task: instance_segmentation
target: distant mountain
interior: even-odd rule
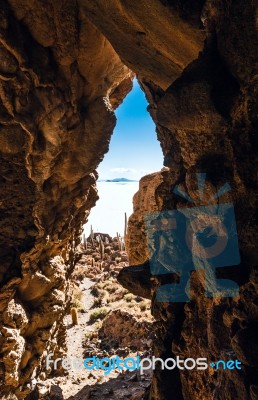
[[[125,182],[123,183],[130,182],[139,182],[136,180],[132,180],[125,178],[114,178],[116,179],[109,180],[105,180],[105,182]]]

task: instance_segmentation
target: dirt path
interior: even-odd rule
[[[91,289],[94,284],[90,279],[86,278],[80,283],[80,288],[83,294],[81,302],[83,303],[84,307],[84,312],[78,312],[79,318],[79,325],[71,325],[71,317],[67,316],[66,322],[68,327],[67,334],[67,346],[68,350],[67,357],[72,358],[79,357],[83,357],[83,348],[82,343],[85,338],[85,334],[91,330],[91,327],[89,323],[90,310],[92,306],[94,301],[94,297],[91,293]]]
[[[91,293],[91,288],[95,283],[88,278],[84,278],[80,285],[83,294],[81,302],[84,304],[84,312],[79,312],[79,325],[72,325],[71,316],[67,316],[66,320],[67,326],[67,357],[72,359],[77,358],[83,358],[84,349],[83,345],[87,332],[91,331],[92,327],[89,323],[90,310],[95,299]],[[67,399],[79,392],[85,385],[94,384],[94,379],[89,378],[89,372],[85,369],[78,371],[74,370],[69,370],[69,373],[65,379],[65,380],[60,382],[59,386],[62,390],[63,398]]]
[[[127,371],[122,373],[117,371],[112,371],[108,376],[104,376],[103,370],[99,370],[89,371],[85,369],[80,371],[70,370],[66,377],[54,378],[51,382],[51,394],[48,398],[55,400],[85,400],[89,399],[108,400],[122,399],[139,400],[143,399],[145,388],[149,386],[151,377],[150,373],[140,376],[138,372],[131,372]],[[83,294],[82,301],[84,305],[84,312],[79,312],[79,325],[72,326],[71,316],[67,316],[66,320],[67,326],[67,349],[68,347],[67,357],[72,358],[84,358],[84,353],[83,342],[87,333],[94,330],[94,327],[90,321],[90,313],[94,301],[94,297],[91,293],[91,287],[95,284],[90,279],[86,278],[79,284]]]

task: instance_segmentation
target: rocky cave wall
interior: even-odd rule
[[[110,137],[116,122],[113,110],[121,101],[132,86],[132,73],[122,62],[110,44],[77,6],[76,1],[36,2],[5,1],[0,3],[0,97],[1,101],[0,132],[1,209],[0,230],[1,239],[0,296],[0,366],[1,398],[6,393],[14,392],[19,398],[24,398],[32,388],[31,381],[41,373],[45,376],[44,359],[48,351],[57,355],[65,350],[65,338],[62,320],[69,306],[69,277],[76,259],[76,247],[80,241],[81,226],[98,197],[95,183],[97,176],[95,169],[107,151]]]
[[[258,399],[257,371],[258,363],[257,319],[258,315],[257,278],[257,172],[257,22],[254,3],[210,1],[204,5],[201,18],[205,26],[206,38],[202,52],[165,91],[157,90],[153,84],[142,78],[142,84],[150,103],[149,110],[157,126],[157,133],[163,149],[167,170],[149,177],[151,182],[148,191],[144,190],[144,183],[148,178],[144,177],[140,185],[140,190],[134,198],[134,214],[130,217],[127,243],[130,261],[134,263],[145,263],[149,257],[143,216],[147,211],[168,210],[194,206],[172,192],[176,184],[199,205],[199,196],[196,173],[207,172],[204,204],[213,204],[208,201],[216,191],[228,181],[232,190],[216,201],[234,204],[236,216],[241,260],[240,265],[226,268],[217,276],[234,280],[240,287],[239,298],[214,299],[205,297],[205,278],[199,270],[191,273],[191,289],[192,301],[188,303],[161,303],[154,300],[158,285],[174,281],[169,276],[152,278],[151,290],[146,280],[146,266],[138,273],[139,281],[137,286],[137,274],[128,269],[120,281],[133,291],[144,292],[153,299],[152,311],[157,321],[157,337],[154,346],[154,355],[165,358],[172,357],[191,358],[206,357],[210,360],[239,359],[242,363],[242,370],[214,371],[210,368],[206,372],[195,371],[155,371],[149,399],[169,399],[172,393],[175,399]],[[160,184],[156,184],[161,174],[164,181]],[[152,195],[155,191],[155,202]]]
[[[0,377],[2,398],[10,392],[22,399],[31,391],[29,384],[40,374],[44,378],[44,356],[51,351],[57,355],[65,351],[62,319],[69,306],[69,276],[76,261],[76,247],[80,239],[81,227],[97,198],[95,169],[106,152],[115,123],[114,108],[118,106],[131,88],[132,77],[135,72],[149,102],[149,111],[156,124],[158,137],[163,150],[166,170],[145,180],[135,200],[135,212],[129,224],[129,253],[133,263],[143,262],[148,257],[142,215],[148,209],[165,210],[190,205],[171,191],[177,183],[199,204],[195,172],[207,172],[206,194],[210,195],[227,181],[233,190],[220,201],[231,201],[235,207],[241,256],[241,265],[225,271],[241,286],[239,299],[216,300],[205,298],[202,275],[193,272],[192,285],[194,297],[191,303],[160,303],[155,301],[156,288],[160,283],[158,277],[152,280],[152,310],[157,322],[157,337],[154,346],[155,355],[168,356],[222,358],[231,353],[244,364],[242,371],[202,372],[155,371],[149,399],[169,399],[172,392],[176,399],[258,399],[257,375],[258,359],[257,326],[257,276],[255,267],[257,263],[257,221],[255,211],[257,207],[257,60],[256,1],[223,0],[152,0],[122,1],[80,0],[52,1],[8,0],[0,3],[0,100],[1,209],[0,330]],[[134,243],[135,238],[143,244],[136,255]],[[145,186],[152,202],[146,200]]]

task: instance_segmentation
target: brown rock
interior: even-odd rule
[[[238,331],[231,341],[232,347],[236,354],[238,358],[243,364],[256,367],[258,360],[258,348],[257,327],[253,326]]]
[[[153,174],[147,175],[142,178],[139,183],[139,191],[134,196],[133,201],[134,211],[130,218],[129,217],[126,240],[126,249],[128,253],[130,264],[136,265],[139,264],[143,264],[149,257],[147,245],[147,241],[145,231],[144,215],[149,212],[156,211],[159,209],[158,199],[156,197],[156,190],[163,180],[163,172],[158,172]]]
[[[132,347],[140,351],[145,350],[146,346],[146,342],[150,340],[150,334],[152,327],[152,323],[146,321],[138,320],[131,314],[127,312],[120,310],[115,310],[108,313],[108,314],[104,319],[102,323],[101,329],[99,331],[99,337],[106,343],[115,343],[117,347]]]
[[[194,18],[190,21],[179,17],[181,10],[176,7],[168,8],[168,3],[155,0],[150,4],[147,0],[141,0],[137,2],[122,3],[118,0],[113,0],[108,3],[88,0],[83,3],[83,8],[91,20],[104,34],[112,44],[125,63],[130,68],[136,70],[139,75],[144,77],[158,85],[163,89],[166,89],[172,81],[178,77],[187,64],[197,57],[198,53],[201,49],[204,37],[204,32],[199,29],[198,22],[198,16],[201,10],[202,1],[197,1],[195,6],[190,6],[192,10],[188,10],[189,14]],[[103,18],[104,13],[107,18]],[[141,54],[140,59],[137,54]],[[159,73],[155,73],[158,69]]]
[[[149,400],[165,400],[173,396],[177,399],[223,399],[246,400],[257,395],[253,382],[257,369],[257,341],[252,327],[257,326],[257,306],[258,292],[256,275],[258,230],[256,214],[257,206],[257,59],[258,49],[256,24],[257,6],[256,1],[195,0],[138,0],[126,1],[74,0],[47,2],[40,0],[9,0],[0,3],[0,256],[0,328],[1,332],[0,377],[2,398],[24,399],[29,393],[32,376],[38,377],[42,369],[45,351],[53,352],[56,357],[65,350],[63,317],[68,312],[70,299],[68,282],[77,259],[76,247],[80,242],[82,227],[98,197],[96,187],[97,167],[107,151],[116,120],[114,111],[131,87],[131,81],[136,74],[149,102],[149,111],[155,123],[167,170],[142,179],[135,201],[134,213],[129,222],[127,244],[131,265],[143,264],[148,258],[143,214],[153,211],[168,210],[200,205],[196,173],[204,171],[207,175],[203,203],[209,203],[211,198],[227,181],[232,190],[219,198],[219,204],[234,203],[241,260],[240,265],[217,269],[218,275],[235,281],[240,287],[238,298],[206,298],[203,274],[193,272],[191,278],[192,301],[188,303],[163,303],[155,300],[156,289],[162,283],[159,277],[154,278],[152,311],[157,321],[157,336],[152,350],[159,356],[204,357],[211,359],[233,357],[236,352],[243,362],[242,372],[231,371],[226,374],[174,371],[155,370]],[[192,198],[192,203],[172,193],[176,184]],[[125,317],[119,314],[111,319],[108,329],[114,335],[113,323],[119,319],[121,335]],[[164,276],[163,284],[173,279]]]
[[[151,290],[152,286],[150,278],[151,278],[149,264],[145,262],[145,264],[134,266],[125,267],[121,269],[117,277],[118,282],[125,288],[135,295],[143,297],[151,300],[152,295]]]

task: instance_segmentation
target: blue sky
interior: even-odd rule
[[[109,150],[98,169],[99,175],[99,179],[125,178],[138,180],[142,176],[148,173],[158,171],[163,167],[163,157],[159,142],[156,137],[155,126],[149,114],[146,109],[148,104],[142,91],[136,79],[135,78],[133,90],[128,95],[124,101],[116,111],[117,124],[111,139]]]

